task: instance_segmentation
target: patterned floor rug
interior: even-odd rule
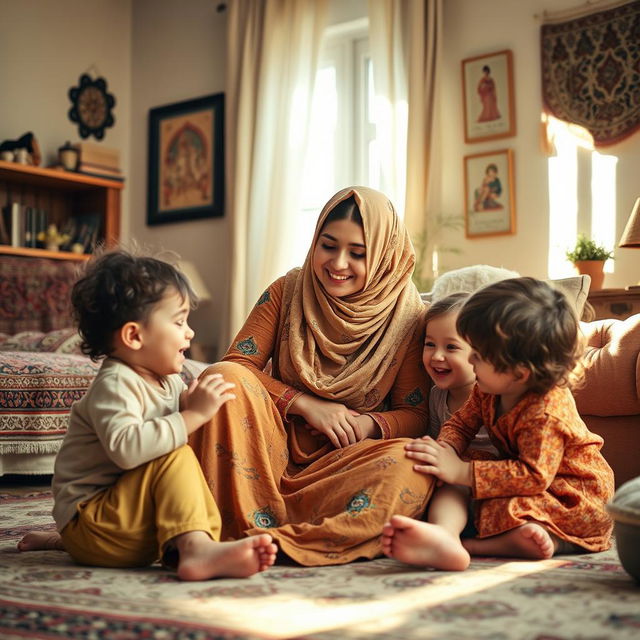
[[[15,544],[28,529],[51,529],[51,494],[42,492],[23,496],[0,494],[0,639],[130,639],[249,640],[283,638],[302,640],[389,639],[489,639],[584,640],[640,638],[640,587],[621,568],[615,549],[601,554],[557,557],[549,561],[529,562],[487,558],[475,560],[466,572],[454,573],[419,570],[385,559],[326,568],[275,567],[264,573],[245,580],[226,579],[184,584],[158,566],[143,570],[94,569],[75,565],[65,553],[54,551],[18,553]]]

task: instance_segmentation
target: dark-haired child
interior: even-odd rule
[[[542,559],[561,553],[603,551],[610,546],[612,523],[604,508],[614,492],[614,474],[600,452],[604,440],[588,430],[579,416],[569,387],[581,354],[578,320],[563,295],[545,283],[531,278],[512,278],[488,286],[475,293],[461,308],[457,322],[458,333],[473,347],[470,356],[477,382],[468,402],[443,426],[437,441],[428,437],[407,444],[408,455],[419,463],[421,472],[433,474],[445,484],[437,489],[430,504],[427,523],[396,515],[383,527],[383,550],[386,555],[407,563],[447,570],[463,570],[468,566],[471,554]],[[500,455],[500,459],[464,461],[460,457],[483,424],[486,428]],[[468,486],[474,498],[476,537],[459,539],[467,518]]]
[[[84,397],[72,406],[69,427],[55,462],[53,483],[54,503],[53,514],[64,547],[78,563],[111,567],[144,567],[160,559],[184,580],[200,580],[216,577],[247,577],[274,564],[276,549],[269,534],[263,534],[228,542],[218,542],[221,528],[220,515],[192,449],[187,444],[188,436],[210,420],[222,405],[234,398],[231,387],[219,374],[205,375],[186,388],[179,375],[194,333],[188,324],[188,314],[196,298],[186,278],[171,264],[149,257],[139,257],[123,251],[109,252],[94,260],[72,290],[73,310],[83,342],[83,351],[95,360],[105,356],[101,369]],[[35,548],[43,541],[24,539],[21,549]],[[45,541],[45,546],[61,548],[55,539]]]

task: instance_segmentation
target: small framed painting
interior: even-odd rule
[[[220,93],[151,109],[149,113],[148,190],[147,224],[155,225],[224,215],[224,94]]]
[[[514,136],[516,132],[514,97],[513,68],[513,57],[511,49],[469,58],[462,61],[462,77],[465,135],[465,142],[472,143]]]
[[[513,154],[510,149],[489,152],[464,156],[465,212],[465,231],[468,238],[511,234],[515,234],[515,204]]]

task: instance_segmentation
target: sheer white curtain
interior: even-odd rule
[[[229,288],[227,322],[220,340],[225,349],[266,285],[286,271],[287,249],[294,240],[295,216],[299,208],[299,188],[319,49],[326,18],[326,0],[229,0],[226,100],[226,182],[227,212],[230,218],[231,274]]]
[[[390,197],[404,217],[407,227],[414,238],[428,228],[428,215],[437,213],[432,211],[431,202],[438,185],[434,160],[438,153],[437,122],[438,87],[439,83],[437,70],[442,48],[442,0],[369,0],[369,34],[376,100],[376,124],[377,136],[382,145],[380,156],[383,162],[381,190]]]

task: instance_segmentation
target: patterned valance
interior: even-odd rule
[[[596,146],[611,145],[629,136],[640,128],[640,1],[634,1],[614,8],[560,23],[544,24],[541,29],[542,79],[543,100],[546,110],[559,119],[581,125],[591,132]]]

